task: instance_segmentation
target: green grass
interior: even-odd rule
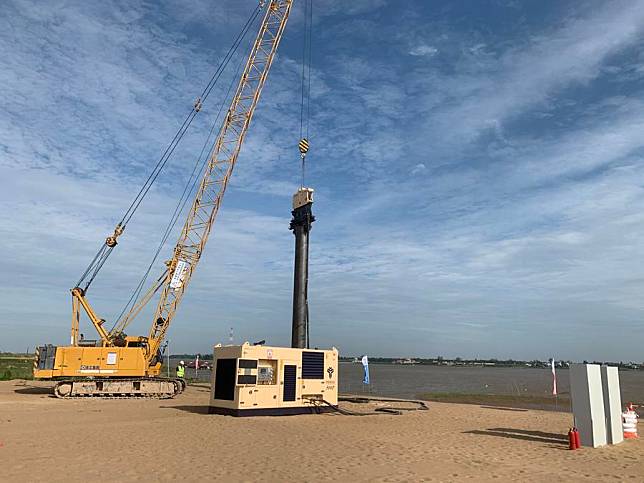
[[[570,400],[567,395],[556,399],[552,396],[505,395],[483,394],[443,393],[424,393],[417,396],[420,399],[431,401],[465,404],[472,404],[502,408],[514,408],[533,409],[554,410],[567,412],[570,411]]]
[[[0,358],[0,380],[25,379],[33,379],[32,369],[33,371],[33,357],[28,356],[6,355],[2,355]]]

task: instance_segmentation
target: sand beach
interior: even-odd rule
[[[409,411],[400,415],[348,416],[332,414],[278,417],[237,418],[207,414],[208,389],[206,385],[190,386],[185,393],[172,400],[59,400],[49,396],[47,384],[29,381],[0,381],[0,457],[3,481],[320,481],[551,481],[569,479],[576,481],[641,481],[644,477],[644,443],[640,440],[598,449],[567,450],[566,434],[571,418],[568,413],[431,402],[428,411]],[[373,404],[343,404],[343,408],[363,412],[377,407]]]

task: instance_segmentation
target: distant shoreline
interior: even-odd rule
[[[552,365],[548,362],[542,361],[513,361],[491,360],[449,360],[423,359],[419,358],[415,359],[407,359],[411,362],[402,362],[405,360],[393,358],[378,358],[374,357],[369,359],[369,365],[394,365],[410,367],[417,366],[460,367],[505,368],[544,369],[550,370]],[[599,361],[587,362],[582,363],[602,365],[617,367],[621,370],[634,370],[632,371],[644,370],[644,364],[632,363],[603,362]],[[567,370],[573,361],[557,361],[556,370]],[[339,362],[342,364],[360,364],[360,361],[346,357],[341,357]]]

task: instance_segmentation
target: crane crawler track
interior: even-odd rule
[[[53,394],[59,399],[87,398],[120,399],[136,399],[140,398],[163,399],[170,399],[182,392],[185,387],[185,382],[180,379],[150,378],[134,378],[130,379],[124,378],[107,379],[65,380],[57,382],[53,389]]]

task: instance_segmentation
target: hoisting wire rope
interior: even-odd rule
[[[312,36],[313,6],[312,0],[304,0],[305,7],[304,18],[305,19],[302,58],[301,91],[300,122],[300,140],[298,144],[301,160],[301,187],[303,188],[305,184],[305,168],[306,156],[309,150],[310,100],[311,94]],[[305,307],[306,347],[310,348],[308,292],[308,277],[305,286],[305,295],[304,293]],[[307,230],[310,229],[312,220],[307,220]],[[307,243],[307,252],[306,256],[308,261],[308,252],[309,246]]]
[[[310,106],[311,78],[312,36],[312,13],[313,7],[312,0],[305,0],[304,24],[304,36],[302,58],[301,93],[300,126],[300,140],[298,144],[301,160],[301,186],[304,187],[305,179],[305,159],[310,147],[309,142]]]
[[[264,2],[260,2],[254,10],[240,31],[199,97],[195,101],[191,110],[184,120],[179,129],[157,162],[152,171],[126,211],[115,229],[114,235],[107,238],[106,242],[101,246],[91,263],[83,273],[76,285],[77,288],[90,276],[82,292],[87,292],[89,287],[103,266],[116,245],[116,239],[123,231],[129,222],[156,180],[202,107],[203,103],[210,94],[236,51],[264,6]]]
[[[212,123],[207,137],[198,156],[192,171],[185,185],[181,196],[177,204],[153,257],[145,273],[117,318],[111,330],[113,331],[116,326],[120,323],[125,313],[132,309],[137,303],[143,288],[151,271],[177,222],[187,203],[195,189],[199,178],[195,175],[204,171],[206,164],[211,157],[216,146],[214,142],[204,158],[204,153],[207,147],[211,142],[212,137],[231,92],[237,80],[245,59],[242,56],[235,72],[232,77],[226,92],[219,106],[218,111]]]

